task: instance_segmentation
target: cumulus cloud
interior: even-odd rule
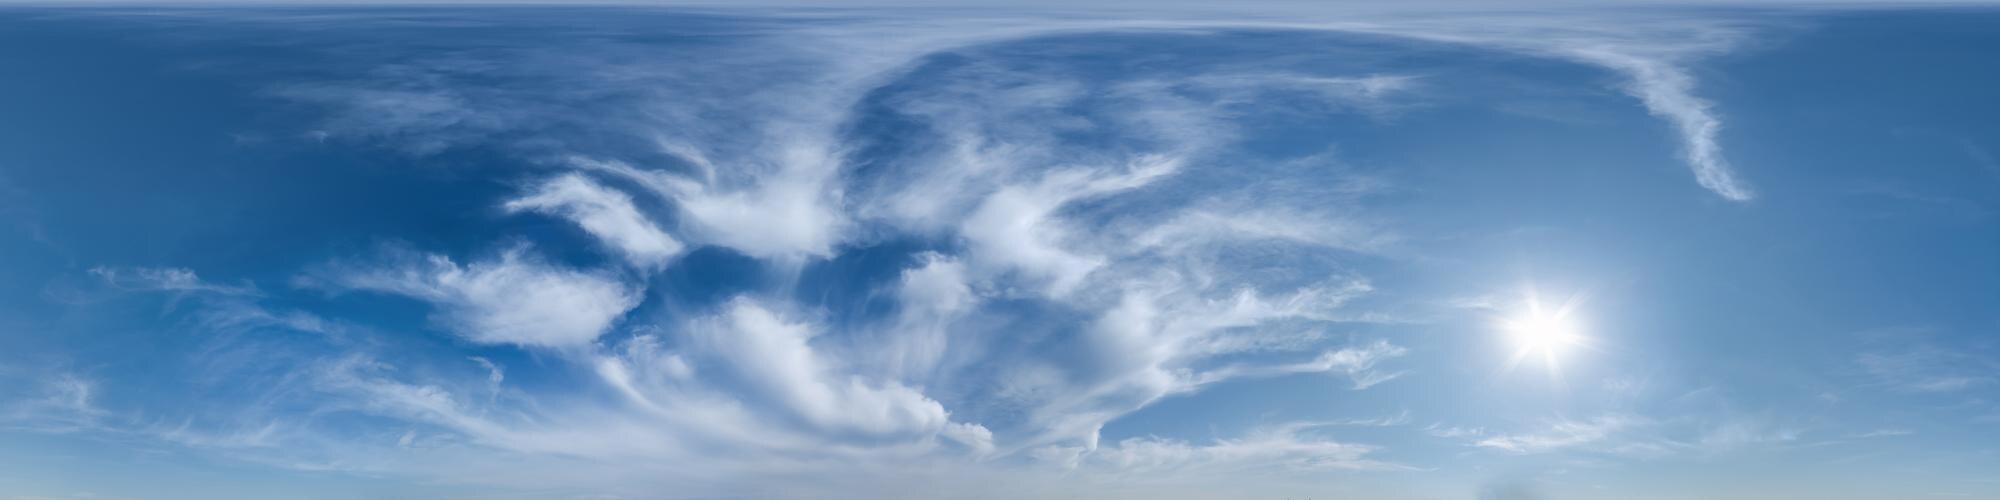
[[[522,246],[505,250],[497,259],[461,265],[442,255],[397,255],[394,262],[377,266],[337,267],[301,278],[301,284],[341,290],[364,290],[402,295],[426,301],[439,308],[442,325],[472,342],[555,348],[587,346],[639,302],[639,293],[609,275],[563,268],[535,260]]]
[[[558,176],[545,182],[528,195],[507,202],[504,207],[512,212],[532,211],[566,218],[620,253],[636,268],[657,269],[683,250],[683,245],[658,227],[634,205],[629,196],[596,183],[581,175],[572,173]]]

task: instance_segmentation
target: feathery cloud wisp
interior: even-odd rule
[[[427,301],[437,307],[444,327],[473,342],[558,348],[588,345],[640,300],[637,292],[618,280],[603,274],[562,268],[536,260],[522,247],[505,250],[497,259],[461,265],[442,255],[396,255],[390,263],[374,266],[334,267],[303,277],[300,284],[339,290],[363,290],[390,293]]]
[[[525,196],[507,202],[504,207],[511,212],[532,211],[554,215],[568,219],[610,247],[618,251],[634,266],[644,269],[657,269],[683,250],[683,245],[658,227],[636,207],[629,196],[594,182],[579,174],[571,173],[550,179]]]

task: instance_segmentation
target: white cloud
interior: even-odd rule
[[[0,427],[40,432],[65,433],[96,429],[111,414],[96,405],[97,384],[91,380],[67,373],[57,373],[40,380],[33,394],[0,407]]]
[[[1315,104],[1338,108],[1353,108],[1369,113],[1386,114],[1399,107],[1390,97],[1416,87],[1420,77],[1411,75],[1375,74],[1360,76],[1327,76],[1274,71],[1270,72],[1220,72],[1195,75],[1178,82],[1157,82],[1162,85],[1185,84],[1219,92],[1218,103],[1227,106],[1255,103],[1259,94],[1270,92],[1302,93],[1319,99],[1295,103],[1300,107]],[[1269,113],[1275,111],[1267,108],[1249,108],[1248,113]]]
[[[1372,369],[1379,360],[1400,356],[1408,352],[1403,348],[1392,345],[1382,340],[1361,348],[1348,348],[1323,355],[1315,364],[1324,366],[1328,369],[1345,373],[1352,379],[1354,390],[1361,390],[1401,376],[1405,372],[1381,373]]]
[[[1864,333],[1870,349],[1855,355],[1855,361],[1873,381],[1872,385],[1887,387],[1900,392],[1921,393],[1952,393],[1994,383],[1993,370],[2000,367],[2000,361],[1982,355],[1982,351],[1976,349],[1950,348],[1934,344],[1928,332],[1920,329],[1890,329]]]
[[[1436,437],[1451,439],[1458,439],[1475,437],[1483,435],[1485,432],[1484,428],[1474,427],[1446,426],[1435,423],[1425,428],[1426,432]]]
[[[567,218],[620,253],[637,268],[658,269],[683,250],[683,245],[658,227],[623,193],[600,185],[581,175],[572,173],[558,176],[543,183],[534,192],[507,202],[504,207],[511,212],[533,211]]]
[[[483,368],[488,371],[488,382],[496,389],[504,382],[505,378],[504,370],[498,365],[487,358],[476,356],[468,357],[468,359],[478,364]]]
[[[1473,442],[1476,446],[1523,454],[1543,453],[1597,443],[1610,438],[1621,432],[1645,425],[1649,422],[1636,416],[1616,414],[1607,414],[1583,421],[1560,419],[1551,422],[1547,430],[1532,433],[1495,435]]]
[[[1240,342],[1216,341],[1220,337],[1269,334],[1268,323],[1290,320],[1309,320],[1332,311],[1355,292],[1309,289],[1271,301],[1247,290],[1224,299],[1206,299],[1193,295],[1185,283],[1163,277],[1161,282],[1127,279],[1115,305],[1101,313],[1071,348],[1075,366],[1045,368],[1031,362],[1015,368],[1001,393],[1020,395],[1032,410],[1035,433],[1025,442],[1029,447],[1068,441],[1093,446],[1100,428],[1108,421],[1170,395],[1194,392],[1212,384],[1234,378],[1322,372],[1348,373],[1358,389],[1398,376],[1373,369],[1381,360],[1401,355],[1404,349],[1384,342],[1326,352],[1309,361],[1293,363],[1245,362],[1214,368],[1203,367],[1209,360],[1235,351],[1218,347],[1246,345]]]
[[[713,353],[753,389],[803,419],[825,430],[883,436],[931,435],[940,432],[949,422],[943,406],[915,390],[895,382],[872,382],[855,375],[843,375],[808,343],[815,332],[806,324],[788,322],[750,299],[738,298],[729,304],[722,315],[695,323],[690,334],[703,349]]]
[[[339,335],[347,329],[344,325],[307,312],[292,310],[276,310],[244,301],[216,301],[209,304],[198,313],[198,323],[208,332],[238,332],[266,328],[276,328],[294,331],[331,335]]]
[[[1696,443],[1708,452],[1725,452],[1753,445],[1775,443],[1787,443],[1797,441],[1804,431],[1797,427],[1777,424],[1769,418],[1734,417],[1726,419],[1711,427],[1701,434]]]
[[[483,138],[514,123],[507,107],[482,107],[469,102],[469,97],[448,88],[399,84],[359,87],[314,83],[285,86],[270,90],[272,95],[296,101],[325,105],[331,111],[319,128],[306,133],[306,137],[322,142],[329,138],[357,139],[366,138],[392,141],[395,147],[412,154],[430,155]],[[415,75],[399,71],[390,71],[397,77],[432,79],[435,75]]]
[[[337,359],[311,368],[309,380],[318,391],[344,396],[343,403],[357,410],[429,424],[460,435],[482,446],[527,453],[604,458],[667,457],[681,452],[681,442],[669,431],[625,416],[579,411],[548,413],[535,410],[484,405],[448,385],[433,383],[414,383],[389,377],[396,368],[373,358],[358,355]]]
[[[1219,243],[1264,240],[1281,240],[1355,251],[1368,251],[1382,248],[1390,239],[1356,218],[1309,214],[1295,208],[1279,207],[1237,206],[1225,209],[1203,208],[1189,210],[1163,224],[1157,225],[1138,236],[1134,241],[1139,247],[1160,249],[1169,252],[1185,252],[1195,248],[1212,247]]]
[[[839,153],[820,143],[800,139],[781,146],[776,165],[762,167],[774,171],[768,175],[754,177],[739,186],[726,186],[665,171],[644,169],[620,162],[577,158],[570,161],[581,167],[627,177],[677,206],[681,224],[696,240],[741,251],[752,256],[792,258],[830,255],[847,223],[842,213],[833,206],[840,196],[830,187],[838,170]],[[705,166],[708,159],[687,161]]]
[[[1865,439],[1871,438],[1900,437],[1914,435],[1916,431],[1904,428],[1885,428],[1858,434],[1853,437]]]
[[[1678,132],[1683,160],[1690,166],[1699,185],[1731,201],[1748,201],[1756,195],[1725,158],[1719,143],[1723,122],[1713,110],[1714,104],[1695,95],[1696,81],[1687,66],[1699,57],[1725,52],[1736,45],[1750,31],[1745,25],[1718,18],[1660,12],[1642,13],[1589,12],[1575,10],[1525,11],[1508,14],[1484,12],[1475,17],[1412,15],[1423,9],[1410,11],[1342,12],[1338,8],[1295,13],[1296,21],[1272,22],[1217,20],[1209,25],[1278,27],[1370,33],[1463,44],[1582,62],[1614,71],[1627,78],[1623,89],[1640,100],[1649,112],[1670,122]]]
[[[1276,473],[1306,473],[1328,470],[1414,470],[1407,466],[1370,458],[1379,448],[1374,446],[1341,442],[1309,435],[1306,431],[1324,424],[1294,423],[1257,429],[1239,439],[1221,439],[1208,444],[1194,444],[1180,440],[1155,437],[1129,438],[1101,448],[1080,452],[1076,465],[1087,471],[1156,478],[1178,477],[1188,475],[1215,475],[1234,480]],[[1042,456],[1060,463],[1071,460],[1058,450],[1051,449]]]
[[[976,306],[980,299],[971,287],[965,266],[957,260],[933,252],[920,256],[921,264],[903,272],[896,295],[900,308],[894,321],[881,335],[883,340],[856,355],[878,357],[887,377],[893,380],[925,380],[934,373],[950,344],[953,324]]]
[[[1045,293],[1058,297],[1074,289],[1087,275],[1102,264],[1102,257],[1077,254],[1062,247],[1069,230],[1053,214],[1071,202],[1138,188],[1172,174],[1180,168],[1181,159],[1161,156],[1149,156],[1136,159],[1121,172],[1076,169],[1052,172],[1033,184],[1003,188],[986,198],[963,222],[959,230],[967,242],[969,257],[982,264],[1020,272],[1042,285]]]
[[[1694,80],[1685,70],[1667,61],[1639,57],[1629,54],[1599,49],[1575,50],[1579,57],[1625,73],[1632,79],[1628,91],[1641,100],[1650,112],[1671,122],[1679,132],[1683,143],[1681,153],[1693,171],[1700,185],[1731,201],[1748,201],[1756,196],[1748,184],[1740,179],[1723,155],[1719,140],[1722,123],[1712,110],[1713,104],[1693,94]]]
[[[1403,376],[1405,372],[1381,372],[1373,369],[1379,361],[1404,355],[1407,349],[1379,340],[1363,346],[1345,348],[1326,352],[1311,361],[1282,365],[1231,366],[1199,373],[1193,381],[1196,385],[1246,376],[1269,376],[1298,373],[1311,373],[1332,372],[1345,374],[1351,381],[1353,390],[1365,390],[1375,385]]]
[[[941,431],[941,435],[970,449],[975,456],[983,456],[994,452],[994,438],[992,432],[981,425],[968,423],[951,423]]]
[[[1372,418],[1359,418],[1306,423],[1311,424],[1316,424],[1332,426],[1388,427],[1392,427],[1408,425],[1411,421],[1409,410],[1403,410],[1395,415]]]
[[[204,281],[194,271],[184,268],[114,268],[99,266],[88,271],[113,287],[125,290],[143,291],[192,292],[211,293],[225,295],[254,295],[258,293],[255,287],[247,283],[236,285],[224,285]]]
[[[473,342],[556,348],[587,346],[639,302],[639,294],[611,276],[556,267],[531,258],[524,247],[505,250],[498,259],[461,265],[442,255],[399,255],[396,262],[377,267],[337,268],[303,278],[300,283],[339,289],[369,290],[403,295],[427,301],[440,308],[443,326]]]

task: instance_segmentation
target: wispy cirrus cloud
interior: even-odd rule
[[[193,271],[185,268],[155,267],[116,268],[100,266],[91,268],[88,272],[115,288],[131,291],[197,292],[225,295],[254,295],[260,292],[250,284],[228,285],[204,281]]]
[[[462,265],[445,256],[397,251],[388,252],[386,264],[333,265],[299,277],[297,285],[336,291],[357,290],[396,294],[429,302],[439,309],[442,326],[473,342],[556,348],[587,346],[639,302],[638,293],[620,280],[606,274],[564,268],[537,260],[523,246],[505,249],[496,259]]]
[[[1521,454],[1543,453],[1599,443],[1611,438],[1622,432],[1648,425],[1648,420],[1638,416],[1619,414],[1606,414],[1584,420],[1556,419],[1550,422],[1546,430],[1516,434],[1498,434],[1479,439],[1473,443],[1480,447]]]
[[[1861,439],[1876,438],[1887,438],[1908,436],[1915,435],[1916,431],[1905,428],[1884,428],[1856,434],[1853,437]]]
[[[97,382],[71,373],[53,373],[33,382],[34,392],[0,406],[0,426],[42,432],[68,433],[97,429],[110,414],[96,404]]]
[[[579,174],[560,175],[546,181],[522,197],[508,201],[503,206],[510,212],[530,211],[549,214],[568,219],[622,255],[634,266],[645,269],[658,269],[684,250],[684,245],[659,227],[636,207],[628,195],[597,183]]]
[[[1412,471],[1413,467],[1370,457],[1380,449],[1374,446],[1346,443],[1314,435],[1309,431],[1325,423],[1292,423],[1253,429],[1241,438],[1216,440],[1210,443],[1198,444],[1181,440],[1152,437],[1128,438],[1089,452],[1073,448],[1043,448],[1034,452],[1042,459],[1090,473],[1154,478],[1200,476],[1214,476],[1238,480],[1249,478],[1332,470],[1391,471]]]
[[[1722,400],[1713,400],[1706,404],[1656,410],[1652,415],[1623,411],[1607,411],[1585,419],[1574,419],[1560,416],[1542,420],[1525,431],[1509,432],[1482,427],[1461,427],[1432,424],[1425,431],[1435,437],[1462,442],[1467,446],[1516,455],[1586,456],[1623,460],[1657,460],[1679,458],[1711,458],[1752,451],[1766,451],[1805,446],[1817,446],[1804,439],[1818,426],[1811,418],[1774,412],[1743,412],[1730,409]]]
[[[1626,90],[1641,100],[1649,111],[1673,124],[1681,138],[1681,154],[1694,173],[1697,183],[1725,199],[1740,202],[1752,200],[1756,194],[1724,157],[1720,141],[1723,123],[1714,110],[1714,104],[1694,93],[1695,80],[1684,67],[1674,61],[1643,57],[1632,53],[1595,47],[1571,49],[1579,58],[1597,63],[1626,74],[1631,79]]]
[[[1375,385],[1395,379],[1404,375],[1404,371],[1384,372],[1373,369],[1379,362],[1404,355],[1407,349],[1379,340],[1372,343],[1325,352],[1310,361],[1291,364],[1245,366],[1227,366],[1200,372],[1190,383],[1196,386],[1212,382],[1244,377],[1270,376],[1300,373],[1337,373],[1345,375],[1351,381],[1353,390],[1365,390]]]
[[[700,349],[715,353],[742,381],[781,408],[785,408],[813,425],[841,432],[858,432],[872,435],[935,434],[943,430],[949,421],[943,406],[913,389],[894,382],[872,383],[851,375],[843,376],[830,370],[828,362],[806,342],[814,333],[809,325],[788,322],[754,302],[739,298],[719,317],[698,323],[692,335]]]
[[[1993,369],[2000,366],[2000,360],[1982,356],[1982,351],[1971,349],[1951,349],[1937,344],[1932,333],[1924,329],[1896,328],[1863,332],[1864,350],[1856,354],[1853,361],[1872,381],[1872,385],[1910,393],[1953,393],[1994,383]]]

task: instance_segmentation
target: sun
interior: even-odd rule
[[[1582,333],[1574,312],[1579,300],[1573,298],[1554,310],[1543,307],[1534,294],[1530,293],[1522,310],[1501,321],[1500,330],[1512,340],[1515,351],[1507,367],[1510,371],[1528,356],[1540,356],[1552,376],[1560,372],[1559,357],[1574,347],[1586,345],[1588,338]]]
[[[1540,311],[1531,311],[1523,317],[1509,323],[1509,332],[1520,348],[1533,351],[1546,351],[1557,350],[1575,343],[1580,340],[1575,328],[1567,318],[1557,315],[1544,313]]]

